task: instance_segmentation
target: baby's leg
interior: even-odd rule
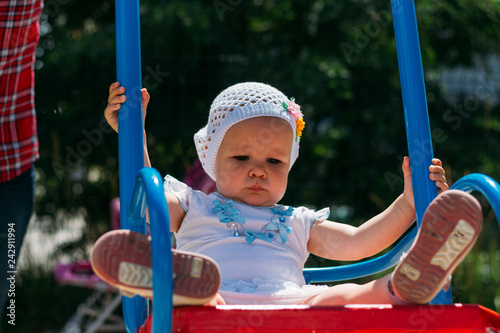
[[[471,195],[465,192],[456,190],[450,190],[441,194],[432,201],[425,213],[416,239],[408,254],[404,255],[392,275],[362,285],[350,284],[342,284],[330,288],[306,302],[311,305],[333,305],[378,303],[387,304],[403,304],[407,303],[420,304],[429,303],[449,281],[449,277],[471,249],[479,233],[482,222],[482,214],[479,202]]]
[[[321,305],[335,305],[358,304],[395,304],[388,291],[388,275],[377,280],[371,281],[362,285],[352,283],[335,285],[313,298],[312,298],[305,303],[314,306]]]
[[[225,305],[226,305],[226,303],[222,296],[218,293],[207,303],[203,305],[208,306]]]

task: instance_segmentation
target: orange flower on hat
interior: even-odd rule
[[[299,139],[302,135],[303,130],[305,127],[305,121],[304,123],[303,118],[298,118],[300,119],[296,119],[296,134]]]

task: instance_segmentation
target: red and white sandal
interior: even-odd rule
[[[481,207],[477,199],[468,193],[457,190],[449,190],[437,196],[431,203],[424,214],[416,240],[406,255],[402,259],[392,274],[391,281],[393,289],[397,296],[408,303],[420,304],[429,303],[437,294],[449,281],[449,277],[474,245],[480,231],[483,217]]]
[[[114,230],[105,234],[98,239],[93,248],[91,256],[92,269],[103,280],[117,288],[123,295],[131,297],[137,295],[152,299],[153,295],[152,275],[151,242],[146,235],[128,230]],[[207,303],[217,294],[220,283],[219,267],[214,260],[206,256],[194,253],[172,249],[174,294],[173,301],[174,306],[183,305],[202,305]]]

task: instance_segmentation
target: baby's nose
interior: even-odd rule
[[[249,177],[256,178],[266,178],[266,174],[265,169],[260,163],[258,164],[253,164],[249,171]]]

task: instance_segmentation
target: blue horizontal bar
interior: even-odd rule
[[[307,268],[303,270],[303,273],[307,283],[314,282],[331,282],[347,280],[368,276],[381,272],[395,266],[403,253],[409,250],[416,236],[418,229],[414,228],[389,252],[376,258],[363,262],[340,266],[321,268]]]

